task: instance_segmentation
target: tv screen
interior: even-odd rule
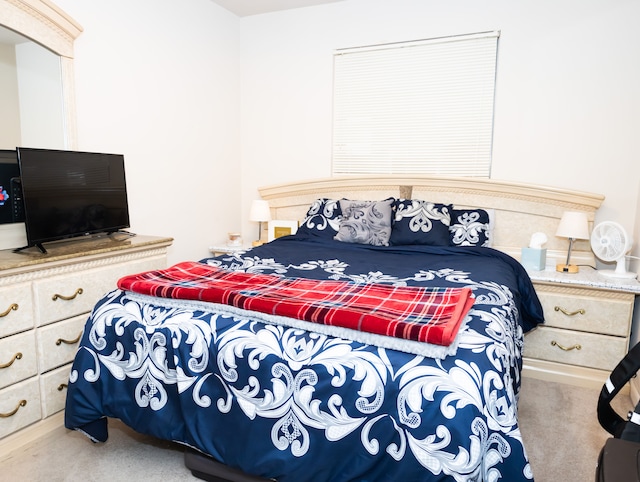
[[[111,233],[129,227],[129,217],[125,175],[124,156],[117,154],[111,154],[27,148],[18,147],[17,152],[21,181],[24,206],[25,223],[28,246],[37,246],[42,252],[46,252],[42,243],[80,236],[102,233]]]
[[[15,223],[24,221],[24,212],[23,208],[20,181],[20,176],[16,150],[0,150],[0,224]]]

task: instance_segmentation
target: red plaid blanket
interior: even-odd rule
[[[448,346],[453,341],[464,318],[474,301],[470,288],[397,287],[380,284],[360,284],[342,281],[286,278],[271,275],[234,272],[194,262],[184,262],[164,270],[157,270],[124,277],[118,281],[118,288],[143,294],[167,298],[195,300],[229,305],[249,310],[384,335]]]

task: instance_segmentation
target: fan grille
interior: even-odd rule
[[[611,222],[604,222],[597,225],[594,229],[591,236],[591,247],[597,257],[604,261],[615,261],[624,256],[630,247],[629,237],[623,227],[617,223]]]

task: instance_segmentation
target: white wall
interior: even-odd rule
[[[332,64],[332,52],[339,48],[500,29],[492,178],[536,183],[604,194],[606,198],[596,220],[616,220],[632,230],[634,225],[640,166],[640,115],[640,62],[636,61],[640,46],[640,29],[636,28],[640,12],[640,2],[634,0],[489,0],[480,2],[473,0],[347,0],[333,4],[241,18],[242,62],[242,170],[244,211],[259,186],[330,175]],[[248,221],[244,230],[255,228]]]
[[[172,1],[168,0],[55,0],[57,4],[85,29],[75,43],[75,73],[79,150],[124,153],[132,228],[135,233],[173,237],[175,241],[169,252],[169,263],[207,257],[210,243],[224,237],[227,231],[240,229],[239,112],[239,19],[209,0]]]
[[[633,227],[633,231],[628,231],[634,241],[633,247],[631,251],[631,258],[629,261],[629,271],[635,271],[640,277],[640,179],[638,182],[638,194],[635,212],[636,213],[635,220],[635,224]],[[640,303],[638,303],[639,312],[640,310]]]
[[[493,177],[598,192],[607,196],[597,220],[614,219],[632,231],[637,214],[640,144],[635,135],[640,131],[640,61],[640,33],[635,20],[640,17],[640,3],[636,0],[487,0],[346,0],[325,5],[239,18],[208,0],[171,1],[167,0],[54,0],[85,29],[75,43],[75,70],[79,149],[125,153],[133,232],[175,237],[169,262],[206,257],[208,244],[222,242],[227,232],[241,230],[246,240],[256,237],[257,226],[247,220],[250,201],[257,196],[257,186],[330,175],[331,135],[332,54],[336,48],[500,29],[496,108]]]
[[[640,213],[640,180],[638,183],[638,189],[639,193],[636,208],[636,221],[632,235],[635,242],[631,254],[634,257],[630,260],[628,270],[635,272],[640,276],[640,215],[637,214]],[[634,309],[633,321],[630,340],[630,348],[640,342],[640,302],[635,302]],[[632,383],[637,390],[640,390],[640,381],[637,379]]]

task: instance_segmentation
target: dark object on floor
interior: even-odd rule
[[[616,413],[610,403],[630,379],[635,376],[640,368],[640,344],[638,342],[618,364],[611,373],[603,387],[600,394],[597,407],[598,420],[602,427],[614,437],[607,440],[598,458],[595,481],[600,482],[640,482],[640,401],[633,412],[629,412],[626,420]]]
[[[614,438],[610,438],[606,442],[600,454],[597,467],[596,482],[635,482],[640,481],[640,443]]]
[[[272,482],[276,479],[267,479],[247,474],[237,469],[225,465],[208,456],[187,448],[185,451],[185,465],[191,472],[194,477],[210,482]]]

